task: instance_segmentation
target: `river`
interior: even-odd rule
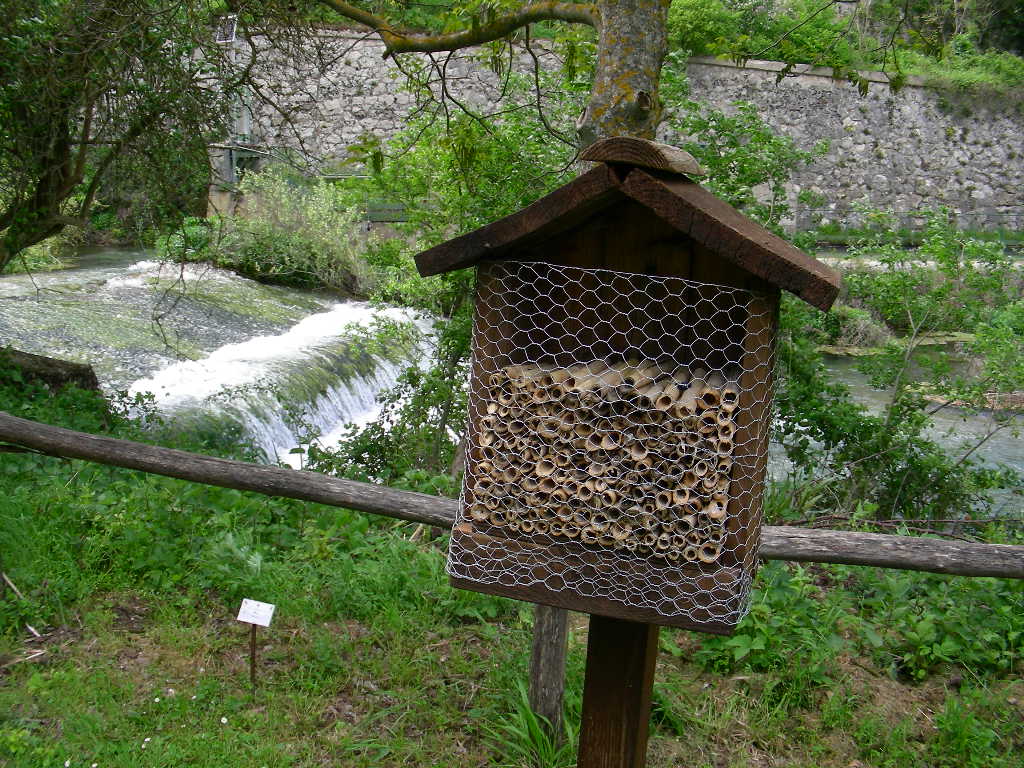
[[[344,424],[367,422],[378,413],[377,395],[393,386],[398,374],[412,356],[421,359],[429,343],[429,323],[400,308],[375,308],[364,302],[344,301],[313,292],[264,285],[213,267],[159,263],[150,251],[113,249],[86,249],[72,268],[56,272],[0,277],[0,343],[28,351],[92,364],[108,393],[152,393],[156,409],[168,421],[195,430],[237,429],[269,460],[296,463],[295,448],[304,422],[334,441],[344,434]],[[937,413],[930,435],[955,453],[962,453],[984,437],[993,427],[991,416],[947,408]],[[383,321],[412,323],[423,333],[423,340],[382,357],[369,354],[362,342],[365,330]],[[1005,429],[984,442],[973,455],[986,466],[1005,464],[1024,474],[1024,441]],[[884,405],[888,393],[873,389],[848,358],[827,358],[831,374],[848,385],[857,400],[876,411]],[[778,451],[773,451],[775,475],[786,470]]]

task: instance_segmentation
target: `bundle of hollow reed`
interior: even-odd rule
[[[735,382],[699,368],[667,367],[651,361],[611,364],[601,361],[569,368],[512,365],[489,377],[485,411],[477,424],[465,513],[477,524],[663,558],[672,562],[716,563],[722,553],[733,463],[734,416],[741,394]]]

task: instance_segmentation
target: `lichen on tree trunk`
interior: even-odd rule
[[[662,66],[667,50],[667,17],[670,0],[599,0],[597,4],[600,19],[596,68],[588,104],[577,125],[579,146],[583,149],[601,138],[624,135],[653,138],[661,115],[658,86]]]

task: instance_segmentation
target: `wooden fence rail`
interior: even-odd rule
[[[458,503],[453,500],[301,471],[224,459],[74,431],[18,418],[0,411],[0,442],[53,457],[84,460],[211,485],[326,504],[446,528],[452,527]],[[1024,546],[989,544],[892,535],[767,525],[763,530],[760,552],[761,559],[873,566],[967,576],[985,576],[1024,579]]]

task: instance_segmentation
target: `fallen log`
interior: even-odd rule
[[[453,524],[458,504],[454,500],[325,476],[321,474],[224,459],[118,439],[83,433],[25,420],[0,411],[0,441],[49,456],[83,460],[222,487],[337,506],[450,529]],[[1024,546],[989,544],[881,534],[765,525],[759,554],[762,559],[881,567],[966,576],[982,576],[1024,579]]]
[[[89,390],[100,391],[100,387],[96,374],[90,365],[73,362],[20,351],[9,347],[0,347],[0,364],[18,369],[25,378],[33,379],[44,383],[54,391],[70,385]]]

